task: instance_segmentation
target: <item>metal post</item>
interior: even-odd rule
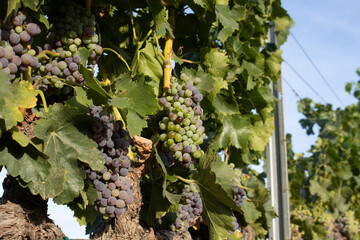
[[[286,140],[284,130],[283,100],[281,95],[282,91],[282,82],[281,77],[278,80],[278,91],[272,82],[270,86],[274,96],[279,100],[275,108],[275,120],[274,118],[275,129],[266,149],[267,182],[270,193],[270,201],[278,215],[278,217],[272,220],[272,223],[269,234],[269,239],[276,240],[285,240],[290,239],[290,216],[289,201],[288,178],[287,157]],[[271,27],[268,39],[270,44],[276,44],[275,40],[274,29],[275,28]]]

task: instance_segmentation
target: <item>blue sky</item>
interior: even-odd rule
[[[300,42],[319,69],[344,103],[346,105],[356,102],[355,99],[348,95],[344,89],[346,82],[355,81],[359,79],[355,72],[360,65],[360,15],[357,13],[360,8],[360,1],[356,0],[349,0],[344,3],[343,1],[325,0],[312,1],[308,0],[297,1],[293,0],[284,0],[283,5],[297,24],[291,31]],[[290,36],[288,40],[282,47],[283,53],[283,58],[293,66],[326,101],[336,107],[340,107],[340,104],[335,97],[323,82],[292,37]],[[306,136],[305,132],[300,126],[298,122],[303,116],[297,112],[297,99],[292,91],[284,81],[283,86],[284,109],[285,115],[285,131],[293,135],[293,146],[295,152],[306,152],[316,139],[314,136],[310,137]],[[66,235],[72,238],[86,238],[84,227],[80,228],[77,222],[72,216],[72,212],[66,206],[56,206],[50,199],[49,210],[50,217],[54,220],[56,224],[60,226]],[[321,101],[292,71],[286,64],[282,64],[282,74],[301,97],[308,97],[317,102]],[[0,183],[5,176],[4,169],[0,175]],[[2,186],[0,186],[0,196],[3,193]]]

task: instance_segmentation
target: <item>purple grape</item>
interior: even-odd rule
[[[31,37],[28,32],[24,31],[19,34],[21,42],[26,43],[30,41],[31,39]]]
[[[116,204],[117,199],[115,197],[111,196],[108,198],[108,205],[113,206]]]
[[[28,65],[30,65],[32,61],[32,56],[26,53],[27,54],[23,54],[21,57],[21,60],[23,64]]]
[[[9,39],[10,43],[13,45],[15,45],[19,43],[20,42],[20,38],[19,34],[18,34],[15,32],[14,32],[10,34]]]
[[[26,31],[32,36],[37,35],[41,33],[41,30],[38,24],[33,23],[29,23],[27,26]]]

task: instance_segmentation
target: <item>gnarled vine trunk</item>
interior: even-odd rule
[[[14,239],[12,240],[21,239],[37,240],[48,239],[61,239],[64,235],[60,228],[47,216],[47,201],[43,200],[39,195],[32,195],[30,191],[26,188],[21,187],[16,179],[8,175],[3,182],[4,193],[1,199],[0,210],[0,239]]]

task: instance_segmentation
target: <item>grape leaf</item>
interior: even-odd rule
[[[7,11],[5,19],[5,21],[9,20],[9,18],[12,14],[16,13],[21,6],[21,0],[8,0],[7,7]]]
[[[22,0],[23,5],[26,7],[31,9],[31,10],[35,11],[35,12],[39,10],[41,6],[42,5],[44,4],[44,0]]]
[[[159,95],[159,87],[161,80],[163,76],[163,61],[159,59],[156,57],[156,53],[153,44],[149,41],[147,41],[145,46],[142,50],[141,48],[139,55],[138,72],[150,77],[152,81],[150,83],[153,87],[156,95]]]
[[[242,209],[243,210],[245,219],[247,223],[253,223],[261,216],[261,212],[256,209],[256,207],[253,202],[246,200],[245,199]]]
[[[92,89],[103,97],[103,101],[106,102],[106,99],[111,97],[110,96],[101,86],[98,80],[94,77],[94,73],[81,64],[79,70],[82,74],[86,82],[88,87]]]
[[[0,140],[0,165],[4,165],[11,176],[15,177],[19,176],[26,182],[36,182],[40,183],[46,180],[50,173],[50,165],[45,156],[34,147],[35,146],[29,145],[25,148],[21,147],[16,141],[12,140],[10,134],[5,132],[2,136]]]
[[[275,128],[274,125],[274,117],[270,117],[265,120],[265,123],[260,119],[254,122],[252,128],[253,132],[249,139],[251,149],[261,152],[265,150],[265,147],[269,140],[269,139],[272,135]]]
[[[36,106],[37,100],[36,96],[37,96],[40,90],[34,90],[30,82],[25,81],[15,82],[8,86],[8,76],[1,71],[0,74],[0,85],[2,86],[0,90],[0,118],[4,119],[5,121],[6,130],[9,130],[19,122],[23,122],[23,116],[19,108],[31,108]]]
[[[193,177],[199,187],[201,198],[203,202],[203,212],[202,216],[209,227],[210,235],[210,239],[223,239],[229,236],[228,230],[233,230],[232,222],[234,219],[232,209],[242,213],[242,211],[233,198],[233,180],[235,176],[227,164],[221,161],[220,157],[216,151],[209,149],[205,155],[200,158],[199,162],[198,173],[195,173]]]
[[[216,96],[213,102],[214,107],[215,107],[217,112],[221,114],[229,114],[240,113],[238,109],[238,106],[235,99],[233,95],[233,91],[222,89],[221,90]]]
[[[152,13],[155,24],[155,29],[156,31],[160,29],[161,26],[165,23],[167,16],[166,10],[164,5],[161,0],[153,0],[148,2]]]
[[[142,77],[138,77],[135,81],[129,81],[125,83],[118,83],[122,85],[115,85],[117,86],[116,90],[121,90],[121,92],[115,96],[117,97],[112,99],[111,98],[110,103],[114,106],[121,109],[129,108],[137,112],[140,116],[144,117],[153,113],[158,110],[159,106],[157,99],[151,86],[145,83],[145,79],[142,75]]]
[[[74,216],[77,220],[79,222],[80,226],[90,224],[94,222],[98,214],[99,214],[95,209],[93,204],[98,196],[99,196],[96,189],[92,186],[92,183],[88,182],[87,183],[85,189],[80,192],[80,196],[75,199],[67,205],[74,211]]]
[[[89,56],[93,53],[93,51],[88,49],[84,47],[80,47],[82,48],[79,48],[78,53],[79,51],[80,63],[81,65],[85,66],[87,65]]]
[[[141,117],[138,113],[131,109],[128,109],[128,111],[126,117],[126,125],[130,135],[132,137],[136,135],[141,135],[141,130],[147,126],[147,122],[145,118]]]
[[[213,148],[218,149],[223,149],[229,145],[230,141],[234,147],[239,148],[245,148],[252,133],[251,124],[250,118],[245,115],[237,114],[223,115],[223,114],[218,117],[223,124],[223,125],[218,131],[216,135],[213,140],[212,144]]]
[[[67,105],[78,108],[79,112],[82,113],[87,113],[89,110],[89,106],[93,106],[94,105],[93,100],[89,98],[88,93],[84,88],[80,87],[74,87],[74,97],[66,101],[65,100],[66,105]]]
[[[49,107],[49,112],[44,114],[44,118],[38,120],[35,129],[35,135],[45,140],[44,141],[45,145],[44,144],[45,151],[50,157],[49,161],[54,168],[65,168],[66,172],[66,180],[63,192],[58,197],[54,199],[56,203],[63,204],[72,201],[84,187],[84,182],[85,174],[81,165],[77,160],[89,164],[90,167],[95,170],[100,170],[103,168],[104,160],[97,149],[97,144],[93,141],[85,134],[90,127],[88,124],[92,122],[86,116],[80,115],[76,108],[65,106],[65,107],[60,104],[55,104]]]
[[[229,59],[227,55],[223,52],[219,51],[221,50],[217,48],[212,48],[205,54],[203,63],[207,68],[208,71],[212,76],[220,78],[225,78],[227,73],[229,69],[228,63]]]

